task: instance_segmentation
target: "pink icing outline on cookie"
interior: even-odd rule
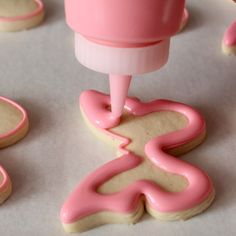
[[[1,173],[3,180],[2,178],[2,182],[0,184],[0,192],[4,192],[10,183],[10,179],[7,173],[3,167],[1,165],[0,167],[0,175]]]
[[[35,16],[36,16],[42,12],[43,12],[44,8],[44,5],[42,1],[40,0],[33,0],[37,5],[37,9],[30,13],[25,15],[23,15],[12,17],[6,17],[0,16],[0,21],[8,22],[12,22],[16,21],[29,19]]]
[[[227,29],[224,35],[224,44],[227,46],[232,46],[236,45],[236,21],[234,21]]]
[[[9,137],[13,135],[19,131],[27,122],[28,121],[28,117],[26,111],[19,105],[15,102],[11,100],[4,97],[0,96],[0,101],[2,101],[11,105],[15,108],[19,110],[22,114],[23,116],[20,122],[16,127],[16,128],[13,129],[8,132],[4,133],[5,134],[0,134],[0,139],[8,138]]]
[[[131,184],[119,192],[111,194],[101,194],[96,191],[100,186],[114,176],[120,173],[131,169],[142,163],[143,159],[126,150],[125,146],[129,144],[131,140],[113,133],[107,129],[116,125],[116,121],[111,119],[111,115],[107,108],[110,106],[110,98],[103,94],[93,91],[84,91],[80,98],[80,105],[87,119],[97,128],[101,131],[115,138],[117,138],[123,142],[118,149],[123,152],[123,156],[117,159],[111,161],[96,170],[83,180],[64,204],[61,210],[61,221],[66,224],[72,223],[92,214],[104,211],[108,211],[127,214],[132,212],[136,209],[141,196],[144,195],[148,204],[154,209],[159,212],[177,212],[192,208],[205,200],[213,190],[213,186],[211,181],[207,175],[201,170],[164,152],[164,150],[171,149],[185,144],[202,134],[205,130],[205,122],[198,112],[183,104],[178,103],[165,100],[158,100],[144,104],[135,99],[128,98],[126,101],[125,109],[130,113],[136,116],[142,116],[157,111],[176,111],[186,116],[189,121],[189,125],[184,129],[151,139],[145,146],[145,153],[153,164],[169,172],[181,175],[187,178],[189,184],[187,188],[181,192],[173,193],[166,191],[153,182],[148,180],[140,180]]]

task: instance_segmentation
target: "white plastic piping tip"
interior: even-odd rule
[[[118,118],[122,115],[125,103],[132,77],[133,76],[125,75],[112,75],[112,73],[109,77],[110,83],[111,105],[111,109],[113,118]]]

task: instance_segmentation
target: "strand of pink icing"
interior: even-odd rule
[[[140,180],[131,184],[121,191],[111,194],[101,194],[96,191],[101,185],[116,175],[134,168],[142,163],[143,159],[129,152],[124,147],[130,143],[129,138],[121,137],[107,130],[117,125],[117,121],[113,120],[111,115],[107,108],[110,104],[109,97],[95,91],[85,91],[80,98],[81,108],[88,120],[97,128],[115,138],[117,137],[125,142],[119,148],[125,154],[119,158],[109,162],[96,170],[83,180],[67,200],[64,204],[61,210],[61,219],[63,223],[72,223],[91,214],[104,211],[110,211],[120,213],[130,213],[135,210],[142,194],[145,196],[148,203],[154,210],[161,212],[175,212],[185,210],[193,207],[201,203],[210,193],[213,187],[210,179],[203,171],[181,160],[175,158],[168,154],[164,151],[184,144],[189,142],[200,135],[205,129],[205,123],[202,117],[193,109],[183,104],[164,100],[159,100],[144,104],[135,99],[127,98],[125,109],[132,114],[136,116],[142,116],[157,111],[174,111],[179,112],[187,117],[189,121],[188,126],[182,130],[170,133],[153,139],[148,142],[145,147],[145,151],[149,159],[157,166],[169,172],[184,176],[188,181],[188,187],[182,192],[173,193],[166,191],[153,182],[148,180]]]
[[[0,139],[8,138],[9,137],[13,135],[19,131],[28,121],[28,117],[26,111],[19,105],[13,101],[1,96],[0,97],[0,102],[4,102],[9,104],[20,111],[22,115],[21,121],[19,123],[16,127],[8,132],[1,134],[0,135]]]
[[[44,5],[42,1],[40,0],[33,0],[37,5],[36,11],[35,9],[34,11],[30,13],[25,15],[21,15],[12,17],[6,17],[0,16],[0,21],[8,22],[12,22],[21,20],[25,20],[33,17],[36,16],[41,13],[44,9]]]
[[[8,175],[7,173],[1,165],[0,167],[0,175],[2,175],[2,180],[0,184],[0,192],[6,191],[5,190],[9,184],[10,180]]]
[[[228,46],[232,46],[236,45],[236,21],[234,21],[227,29],[224,35],[224,44]]]

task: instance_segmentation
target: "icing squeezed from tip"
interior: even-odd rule
[[[155,165],[169,172],[184,176],[188,180],[188,185],[182,192],[169,192],[163,189],[151,181],[141,179],[131,184],[122,190],[118,192],[110,194],[102,194],[97,192],[97,189],[104,183],[109,180],[114,176],[134,168],[142,163],[143,159],[126,150],[125,147],[132,141],[127,138],[119,136],[107,130],[117,125],[117,123],[109,119],[110,113],[106,108],[110,103],[110,98],[103,94],[93,91],[85,91],[80,98],[80,105],[84,114],[91,124],[101,131],[109,135],[113,138],[122,141],[120,148],[123,156],[108,163],[97,169],[82,181],[65,203],[61,210],[61,219],[64,224],[72,223],[85,217],[92,214],[104,211],[109,211],[119,213],[130,213],[137,209],[141,196],[145,196],[145,200],[151,208],[159,212],[176,212],[186,210],[196,206],[205,200],[213,190],[213,187],[210,179],[203,171],[193,166],[168,154],[163,150],[168,150],[188,143],[205,132],[205,123],[203,119],[195,110],[183,104],[164,100],[158,100],[144,104],[135,99],[127,98],[125,108],[128,112],[136,116],[144,116],[152,112],[167,111],[173,111],[178,112],[186,116],[188,120],[188,125],[184,129],[151,139],[145,146],[145,152],[150,161]]]

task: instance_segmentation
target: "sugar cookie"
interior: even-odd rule
[[[15,143],[21,139],[25,136],[28,130],[29,126],[28,117],[26,111],[20,106],[16,103],[6,98],[0,96],[0,148],[2,148],[6,147]]]
[[[225,32],[222,44],[222,49],[224,54],[229,55],[236,55],[236,21],[234,21],[227,29]]]
[[[2,204],[10,195],[12,191],[12,186],[11,181],[7,173],[3,168],[4,167],[0,166],[0,204]]]
[[[165,100],[157,100],[145,104],[136,99],[127,98],[125,108],[126,113],[122,116],[119,126],[116,119],[114,119],[109,109],[110,105],[110,97],[95,91],[84,91],[80,98],[80,105],[82,113],[88,126],[100,137],[118,149],[118,158],[109,162],[96,170],[83,180],[63,205],[61,212],[61,220],[65,230],[69,232],[81,232],[103,224],[112,223],[136,223],[143,214],[145,209],[152,216],[161,220],[172,220],[187,219],[203,211],[210,205],[214,198],[214,188],[210,179],[205,172],[186,162],[173,157],[190,151],[202,142],[205,136],[205,122],[198,112],[186,105]]]
[[[0,0],[0,31],[18,31],[28,29],[36,26],[41,23],[44,17],[44,6],[41,0]]]
[[[0,96],[0,149],[6,147],[15,143],[21,139],[25,136],[28,130],[29,125],[28,124],[28,119],[27,114],[23,108],[14,102],[6,98]],[[12,186],[11,181],[7,173],[1,165],[0,168],[0,204],[4,202],[10,195],[12,190]]]

